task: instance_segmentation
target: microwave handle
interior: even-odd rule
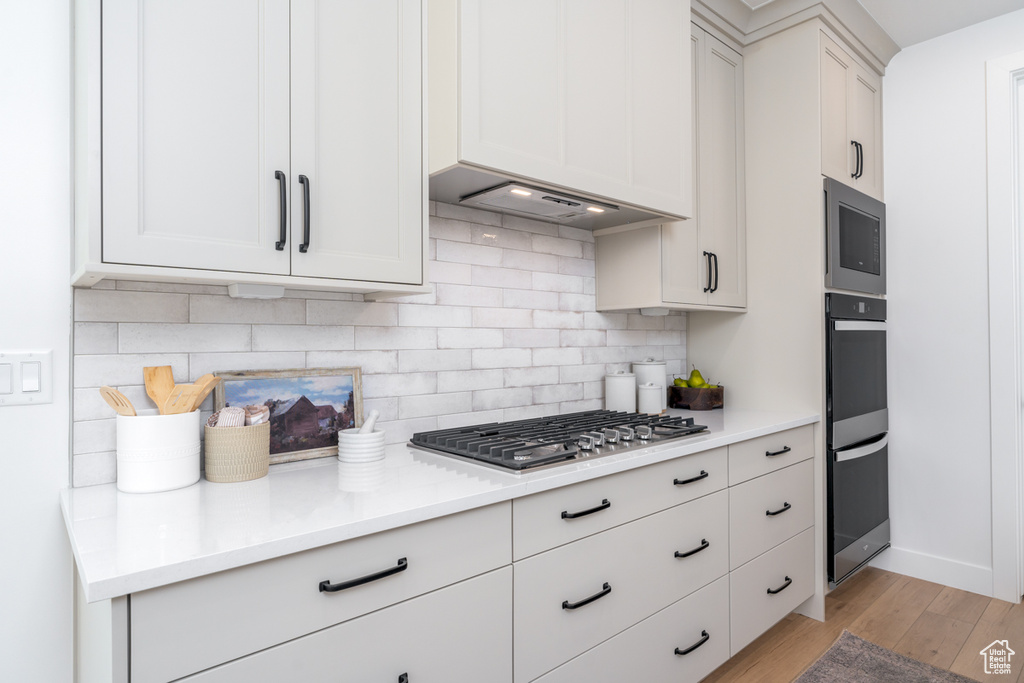
[[[841,462],[859,458],[876,453],[886,447],[888,442],[888,435],[884,434],[879,440],[864,446],[834,452],[834,462]]]
[[[836,331],[877,331],[886,332],[886,323],[881,321],[856,321],[840,320],[833,323],[833,329]]]

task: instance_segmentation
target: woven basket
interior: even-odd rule
[[[267,475],[269,466],[270,423],[266,422],[255,426],[229,427],[213,427],[205,426],[205,473],[208,481],[218,483],[231,483],[257,479]]]

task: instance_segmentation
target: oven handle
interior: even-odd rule
[[[862,457],[876,453],[886,447],[888,442],[888,435],[884,434],[879,440],[864,446],[834,452],[834,458],[835,462],[842,462]]]
[[[883,321],[858,321],[838,320],[833,323],[835,331],[877,331],[886,332],[886,323]]]

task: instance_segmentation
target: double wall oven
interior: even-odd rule
[[[888,466],[888,413],[886,389],[886,301],[881,299],[828,292],[825,297],[826,319],[826,418],[828,503],[827,524],[829,581],[833,586],[848,578],[889,545]]]

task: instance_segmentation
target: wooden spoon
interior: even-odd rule
[[[119,415],[128,416],[136,416],[136,412],[132,404],[126,396],[121,392],[109,386],[102,386],[99,390],[101,395],[104,399]]]
[[[147,395],[152,399],[157,406],[160,414],[165,414],[163,407],[175,385],[171,366],[155,366],[153,367],[143,367],[144,377]]]
[[[196,398],[201,389],[195,384],[174,385],[164,404],[161,413],[167,415],[177,414],[191,412]]]
[[[211,374],[207,374],[196,380],[195,384],[200,390],[195,399],[192,410],[198,409],[206,398],[214,389],[221,379]]]

